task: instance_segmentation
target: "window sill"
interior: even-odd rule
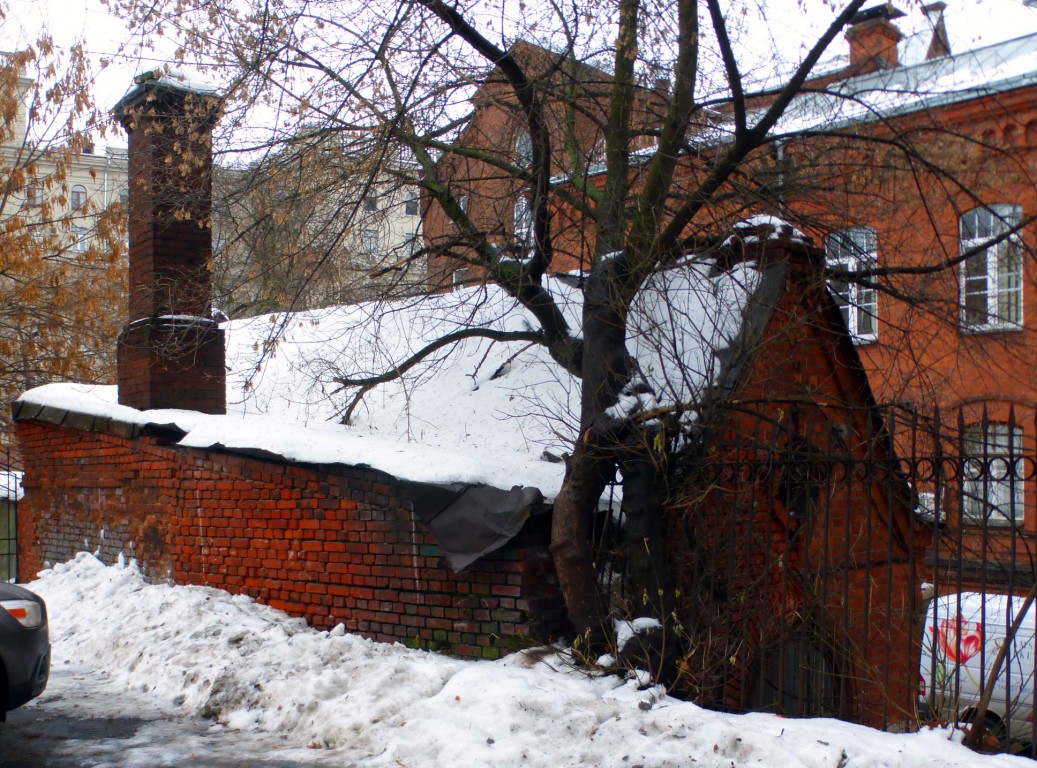
[[[959,328],[961,334],[966,335],[978,335],[1007,332],[1010,333],[1023,331],[1024,327],[1022,323],[1004,323],[1000,324],[996,324],[974,325],[970,326],[962,324]]]
[[[1024,520],[1020,519],[1013,521],[1004,520],[1000,521],[989,521],[967,520],[963,521],[963,527],[968,530],[975,531],[981,531],[985,529],[995,532],[1009,534],[1014,527],[1018,533],[1024,528]]]

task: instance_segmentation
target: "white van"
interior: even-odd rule
[[[1024,602],[1024,598],[990,593],[957,593],[934,598],[930,603],[923,635],[920,668],[920,694],[932,717],[943,722],[963,722],[971,720],[998,651]],[[1037,603],[1027,611],[996,681],[988,709],[987,730],[1003,739],[1031,741],[1033,731],[1035,688],[1035,637],[1037,626]]]

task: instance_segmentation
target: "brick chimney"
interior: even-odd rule
[[[887,3],[860,11],[851,18],[846,34],[850,47],[850,70],[854,75],[870,73],[878,70],[895,68],[899,65],[897,45],[903,36],[899,29],[891,22],[895,19],[905,16],[904,12]]]
[[[929,23],[933,31],[930,44],[927,50],[926,60],[948,56],[951,52],[944,16],[946,8],[946,3],[939,1],[927,4],[921,8],[925,12]]]
[[[118,102],[113,112],[129,135],[129,322],[118,339],[118,377],[119,403],[139,409],[182,409],[214,414],[225,413],[225,335],[212,318],[210,264],[212,255],[211,220],[211,133],[217,117],[217,95],[210,89],[158,72],[137,76],[134,87]]]

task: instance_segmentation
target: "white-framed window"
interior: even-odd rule
[[[1021,428],[1004,423],[987,422],[966,426],[964,438],[963,497],[962,510],[963,522],[976,525],[1005,526],[1022,523],[1024,518],[1023,451]]]
[[[514,230],[516,241],[519,244],[527,247],[532,245],[534,236],[533,216],[530,201],[525,192],[518,194],[514,207]]]
[[[364,254],[374,254],[378,252],[379,237],[377,229],[369,228],[361,231],[361,249]]]
[[[463,287],[468,282],[470,275],[470,270],[467,268],[460,268],[454,270],[452,274],[452,283],[454,288]]]
[[[39,183],[33,182],[26,187],[26,205],[30,207],[38,207],[42,206],[43,200],[42,186]]]
[[[524,128],[520,128],[516,137],[515,145],[515,149],[518,165],[527,167],[532,163],[533,149],[531,137],[529,133]]]
[[[377,196],[373,194],[369,194],[363,198],[363,207],[366,212],[376,212],[378,209],[378,201]]]
[[[71,247],[72,252],[83,253],[89,249],[89,232],[86,228],[80,227],[73,227],[71,231],[72,242]]]
[[[405,200],[404,206],[405,210],[405,215],[410,216],[418,216],[420,212],[419,201],[419,197],[417,191],[409,191]]]
[[[875,288],[844,280],[829,279],[828,286],[843,315],[850,333],[856,343],[866,343],[878,339],[878,297]],[[875,228],[860,226],[837,231],[827,236],[825,243],[826,262],[828,266],[854,271],[871,268],[877,264],[877,237]]]
[[[1005,235],[1018,225],[1021,218],[1021,208],[1013,205],[995,205],[974,209],[963,214],[959,220],[961,252],[977,251],[962,262],[960,272],[961,325],[964,330],[977,331],[1014,329],[1021,326],[1023,319],[1022,299],[1023,283],[1023,264],[1021,243],[1018,234]]]
[[[76,211],[80,211],[85,209],[87,201],[87,191],[85,186],[81,185],[74,185],[71,190],[70,205],[72,210]]]

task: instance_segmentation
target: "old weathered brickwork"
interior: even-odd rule
[[[564,612],[547,547],[547,524],[534,521],[508,545],[456,574],[449,568],[432,536],[414,519],[395,479],[378,471],[340,466],[302,466],[220,452],[178,448],[159,436],[130,437],[22,420],[17,426],[26,461],[26,497],[19,514],[20,578],[27,579],[49,563],[64,561],[84,550],[95,552],[108,563],[121,555],[136,558],[149,579],[226,588],[306,619],[314,627],[326,630],[337,625],[380,641],[392,641],[491,659],[523,645],[555,637],[563,628]]]

